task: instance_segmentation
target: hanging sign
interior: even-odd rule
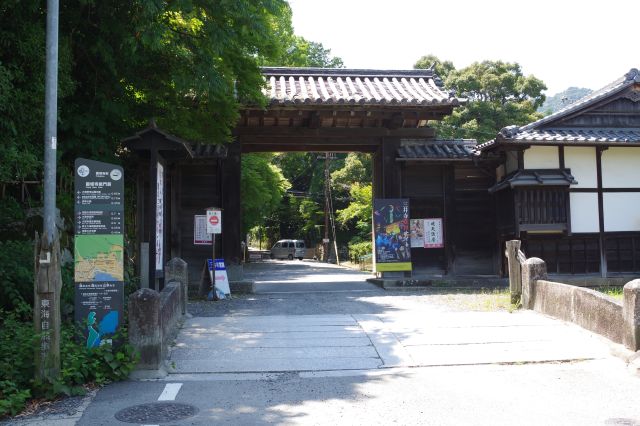
[[[74,251],[75,311],[75,322],[82,324],[87,347],[95,347],[110,341],[122,320],[124,305],[124,270],[123,266],[124,250],[124,187],[123,170],[120,166],[80,158],[75,160],[75,228]]]
[[[207,209],[206,214],[206,232],[209,234],[222,234],[222,211],[219,209]]]
[[[428,218],[424,220],[424,227],[425,231],[424,248],[444,248],[443,227],[443,218]]]
[[[207,232],[207,215],[194,215],[194,245],[212,245],[212,235]]]
[[[163,237],[164,223],[164,173],[162,164],[158,162],[157,165],[157,174],[156,207],[156,239],[155,243],[156,247],[155,254],[155,267],[156,271],[163,271],[163,251],[164,241]]]
[[[374,199],[373,223],[374,227],[376,271],[408,271],[412,270],[410,247],[409,199]]]

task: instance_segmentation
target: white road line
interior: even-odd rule
[[[160,396],[159,395],[158,401],[171,401],[175,400],[178,393],[182,386],[182,383],[167,383],[164,389]]]
[[[159,395],[158,401],[174,401],[178,393],[182,386],[182,383],[167,383],[164,389],[160,396]],[[160,426],[158,425],[141,425],[144,426]]]

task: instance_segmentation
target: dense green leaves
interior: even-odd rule
[[[286,180],[279,168],[270,162],[274,154],[257,153],[251,154],[243,155],[242,160],[242,170],[241,185],[243,216],[243,228],[246,232],[255,225],[263,223],[264,218],[272,214],[279,206],[282,198],[286,190],[290,187],[290,183]]]
[[[525,76],[519,64],[500,61],[488,61],[476,62],[460,70],[453,69],[451,62],[438,60],[435,56],[430,55],[417,62],[416,67],[428,62],[436,63],[436,67],[447,76],[443,83],[447,89],[454,90],[459,97],[466,98],[468,102],[464,106],[456,108],[451,116],[446,117],[443,121],[434,124],[439,138],[472,138],[481,142],[491,139],[504,127],[510,125],[522,125],[536,120],[542,116],[536,111],[546,99],[542,91],[547,88],[542,81],[531,75]]]

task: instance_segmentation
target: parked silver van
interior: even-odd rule
[[[302,260],[305,254],[306,249],[305,244],[303,240],[294,240],[287,239],[278,241],[270,250],[270,255],[271,259],[287,259],[292,260],[295,258]]]

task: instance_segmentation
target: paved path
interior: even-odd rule
[[[500,312],[451,312],[430,315],[425,313],[338,315],[257,316],[223,318],[213,317],[200,317],[187,320],[169,355],[170,373],[205,373],[307,371],[483,364],[566,361],[604,358],[608,356],[608,347],[600,339],[573,326],[529,312],[514,313]]]
[[[192,406],[196,414],[183,420],[148,420],[137,424],[208,425],[212,424],[355,425],[640,425],[640,379],[629,374],[621,360],[611,356],[606,341],[575,326],[529,312],[470,312],[447,301],[460,296],[445,292],[386,292],[366,283],[362,274],[324,265],[301,262],[276,262],[253,266],[249,273],[258,278],[258,294],[217,302],[191,302],[190,310],[194,317],[186,321],[170,353],[169,365],[171,372],[165,380],[115,383],[102,389],[80,418],[79,425],[126,425],[114,417],[120,410],[141,404],[175,402]],[[322,277],[309,272],[314,269],[326,272]],[[146,413],[158,413],[155,407]]]

